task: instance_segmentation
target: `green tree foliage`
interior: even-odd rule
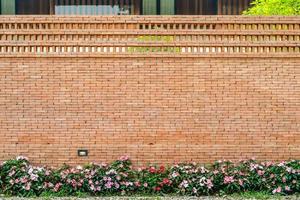
[[[300,15],[300,0],[254,0],[251,4],[252,6],[247,10],[243,12],[243,14],[248,15],[261,15],[265,16],[272,15]]]

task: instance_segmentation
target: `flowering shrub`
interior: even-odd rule
[[[3,162],[0,166],[0,192],[8,195],[25,196],[40,196],[46,193],[60,196],[77,195],[81,193],[85,193],[96,196],[109,195],[154,194],[171,194],[175,193],[184,195],[195,196],[216,194],[220,193],[222,194],[239,193],[249,191],[263,191],[272,194],[277,194],[288,195],[300,192],[300,161],[292,161],[276,163],[274,162],[258,162],[254,160],[246,160],[235,163],[228,161],[219,161],[208,167],[203,166],[195,163],[189,164],[180,164],[169,167],[161,166],[151,166],[143,168],[133,169],[131,162],[127,156],[124,156],[110,164],[98,164],[92,163],[83,167],[81,166],[74,167],[64,166],[58,169],[52,169],[45,167],[37,167],[30,165],[27,158],[20,156],[14,159]]]

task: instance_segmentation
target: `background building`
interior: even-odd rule
[[[141,15],[214,15],[235,15],[239,14],[249,6],[251,0],[1,0],[1,14],[41,14],[46,15],[50,14],[63,15]]]

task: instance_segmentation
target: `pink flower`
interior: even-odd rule
[[[165,171],[165,167],[164,166],[160,166],[159,171],[161,173],[163,173]]]
[[[57,183],[54,188],[53,190],[56,192],[59,190],[62,185],[62,183]]]
[[[207,185],[208,189],[211,189],[213,187],[213,183],[212,183],[211,179],[207,179]]]
[[[28,179],[25,177],[23,177],[20,179],[21,183],[27,183]]]
[[[121,161],[125,161],[129,160],[129,156],[125,155],[123,156],[122,156],[118,159]]]
[[[153,189],[156,191],[160,191],[161,189],[162,188],[158,186]]]
[[[113,183],[111,182],[107,182],[105,185],[106,188],[109,189],[112,187]]]
[[[171,181],[169,179],[165,178],[163,180],[163,184],[168,185],[172,184],[171,183]]]
[[[152,166],[149,168],[149,172],[152,173],[156,173],[156,171],[155,167]]]
[[[30,182],[25,185],[25,190],[28,190],[26,191],[30,190],[31,187],[31,183]]]
[[[279,187],[275,189],[272,191],[273,194],[277,193],[281,193],[282,189],[283,188]]]
[[[91,184],[90,189],[91,191],[95,191],[96,189],[93,184],[92,186]]]
[[[118,189],[120,186],[116,181],[114,184],[116,189]]]
[[[244,185],[243,180],[239,179],[239,185],[242,186]]]
[[[137,181],[134,183],[136,187],[140,187],[141,185],[139,181]]]
[[[282,179],[283,183],[286,183],[286,178],[284,176]]]
[[[50,175],[50,171],[48,169],[45,173],[46,176],[49,176]]]
[[[279,187],[277,189],[277,193],[281,193],[282,189],[283,188]]]
[[[143,185],[144,187],[148,187],[148,183],[144,183]]]
[[[289,186],[285,186],[285,190],[288,191],[290,191],[290,187]]]
[[[224,181],[225,184],[229,184],[234,182],[234,180],[233,176],[225,176]]]
[[[263,174],[266,173],[262,170],[258,170],[257,172],[259,176],[265,175]]]

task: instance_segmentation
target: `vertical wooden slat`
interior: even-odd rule
[[[43,12],[43,7],[46,1],[39,1],[39,4],[37,6],[38,11],[37,14],[42,14]]]
[[[104,7],[103,8],[103,13],[107,15],[109,12],[107,11],[109,11],[108,7],[109,3],[109,0],[102,0],[103,2]]]
[[[70,8],[71,2],[70,1],[72,0],[66,0],[66,5],[65,3],[66,10],[66,14],[70,15],[71,13],[71,6]]]
[[[100,14],[98,13],[99,9],[98,10],[99,6],[99,0],[95,0],[95,15],[96,15]]]
[[[187,5],[186,10],[186,11],[190,10],[191,10],[192,6],[191,5],[191,0],[186,0]],[[185,12],[185,14],[189,14],[186,12]],[[193,11],[195,14],[194,10]]]
[[[222,4],[221,0],[218,0],[217,6],[218,6],[217,10],[217,14],[220,15],[222,14],[222,9],[221,8]]]
[[[109,5],[110,6],[105,8],[107,9],[104,8],[104,13],[108,14],[112,14],[113,10],[113,0],[106,0],[102,3],[105,5]]]
[[[66,3],[66,14],[70,15],[72,11],[71,4],[71,0],[67,0]]]
[[[84,4],[84,0],[76,0],[78,1],[77,4],[78,2],[77,7],[77,14],[83,14],[84,12],[84,8],[82,7]]]
[[[199,5],[198,12],[195,14],[201,14],[199,15],[204,14],[204,9],[205,9],[203,5],[204,4],[204,0],[200,0]]]
[[[79,14],[78,13],[78,6],[79,8],[77,0],[73,0],[73,9],[72,13],[75,15]]]
[[[65,14],[65,9],[66,9],[64,5],[65,5],[65,0],[60,0],[60,4],[62,9],[61,10],[61,14],[65,15],[63,14]]]
[[[101,14],[102,14],[102,8],[103,4],[102,0],[97,0],[97,11],[96,11],[98,15]]]
[[[241,6],[243,2],[244,1],[238,1],[238,11],[240,15],[242,11],[242,6]]]
[[[83,7],[84,13],[85,15],[89,15],[90,10],[88,6],[90,1],[91,0],[83,0]]]
[[[227,13],[226,14],[227,10],[227,0],[222,0],[222,15],[226,15]]]
[[[86,4],[85,7],[86,13],[87,15],[91,15],[93,12],[94,7],[92,7],[93,3],[93,0],[86,0]]]
[[[243,2],[244,1],[239,1],[239,14],[241,14],[243,10],[242,6]]]
[[[112,5],[113,9],[113,13],[111,14],[115,14],[113,15],[118,14],[115,9],[115,6],[120,6],[119,0],[114,0],[113,7]]]
[[[123,14],[124,10],[124,0],[119,0],[119,7]]]
[[[58,4],[60,7],[60,14],[64,14],[64,9],[62,5],[63,5],[64,1],[65,0],[59,0],[58,2],[60,3]]]
[[[70,0],[70,4],[69,7],[70,5],[69,14],[73,15],[76,14],[75,11],[75,0]]]
[[[55,4],[54,0],[50,0],[50,13],[51,15],[55,14]]]
[[[141,0],[130,0],[131,4],[133,5],[133,9],[132,9],[135,15],[139,15],[142,14],[142,10],[140,9],[141,7]]]
[[[59,4],[58,5],[59,1],[60,0],[55,0],[54,5],[54,13],[56,14],[60,14],[58,11],[58,7],[57,7]]]
[[[97,0],[92,0],[92,10],[91,14],[94,15],[96,14],[97,6]]]
[[[211,0],[202,0],[201,5],[202,3],[202,8],[200,12],[202,16],[203,15],[209,14],[209,9],[210,11],[209,5],[209,1]]]
[[[92,5],[92,4],[91,0],[86,0],[86,6],[85,4],[86,8],[86,14],[89,15],[92,13],[92,10],[90,6]]]
[[[140,0],[129,0],[129,4],[131,5],[131,12],[135,15],[141,15],[141,4]]]
[[[98,10],[98,14],[104,15],[103,14],[103,6],[104,4],[103,0],[97,0],[99,4],[100,5],[102,6],[99,6]]]
[[[68,0],[62,0],[62,3],[63,13],[65,16],[68,12],[68,7],[66,6],[68,2]]]
[[[125,0],[124,4],[127,9],[128,7],[129,11],[129,14],[133,14],[130,12],[130,10],[129,0]]]

